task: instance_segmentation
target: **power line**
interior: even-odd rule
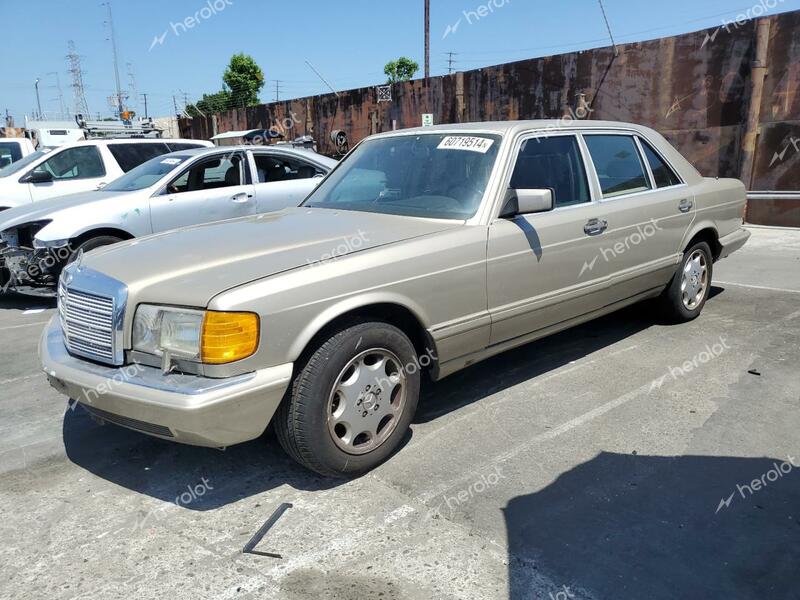
[[[448,56],[448,74],[452,74],[454,69],[453,70],[454,61],[453,57],[459,53],[451,52],[447,52]]]
[[[598,0],[601,10],[604,19],[614,51],[614,55],[618,56],[619,53],[615,42],[613,36],[611,29],[605,10],[602,0]]]

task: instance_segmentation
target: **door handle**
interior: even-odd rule
[[[243,192],[234,195],[230,199],[235,203],[246,203],[249,199],[253,197],[252,194],[247,193]]]
[[[680,201],[679,205],[679,209],[682,213],[686,213],[690,211],[693,207],[693,201],[692,201],[688,199],[684,199]]]
[[[584,227],[584,232],[588,235],[592,236],[601,234],[607,229],[608,225],[607,221],[594,218],[588,221]]]

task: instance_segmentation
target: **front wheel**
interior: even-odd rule
[[[685,251],[684,255],[679,267],[670,283],[661,295],[660,300],[663,309],[667,317],[676,322],[686,322],[694,319],[699,315],[703,308],[710,292],[713,270],[713,260],[710,247],[706,242],[698,242]]]
[[[122,242],[122,239],[114,236],[106,235],[101,235],[87,240],[74,249],[67,262],[69,264],[75,261],[81,252],[86,253],[97,248]]]
[[[325,476],[344,476],[364,473],[384,461],[400,444],[408,429],[417,407],[421,379],[419,363],[413,344],[400,329],[383,322],[363,322],[344,328],[319,345],[295,377],[290,395],[283,402],[275,416],[275,430],[280,444],[291,457],[304,466]]]

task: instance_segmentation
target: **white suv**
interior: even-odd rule
[[[195,140],[147,139],[94,139],[67,144],[56,148],[39,150],[0,169],[0,210],[11,208],[50,198],[97,189],[118,178],[135,167],[154,157],[176,151],[213,146],[210,142]]]

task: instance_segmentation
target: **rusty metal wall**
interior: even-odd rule
[[[752,64],[755,56],[757,20],[742,24],[619,46],[619,56],[609,47],[514,62],[446,76],[392,85],[393,102],[377,102],[377,89],[370,87],[229,111],[215,116],[217,132],[243,129],[276,127],[284,130],[288,138],[312,134],[324,154],[335,155],[336,149],[328,136],[336,129],[347,132],[351,145],[372,133],[421,125],[421,114],[432,113],[436,123],[539,118],[572,118],[585,115],[578,110],[578,94],[584,94],[590,108],[588,118],[637,122],[661,131],[705,176],[741,177],[742,149],[750,100]],[[800,190],[800,10],[770,17],[767,75],[762,98],[752,180],[745,183],[753,190]],[[215,131],[210,117],[181,121],[181,132],[190,137],[208,139]],[[766,204],[751,213],[764,223],[800,226],[785,215],[797,215],[797,211],[771,210]]]

